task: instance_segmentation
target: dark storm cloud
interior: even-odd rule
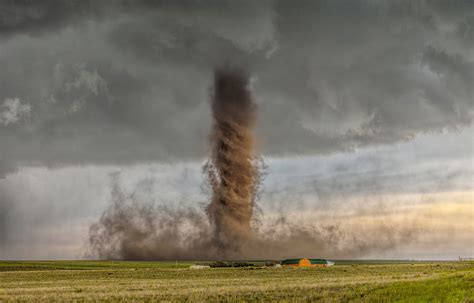
[[[84,19],[94,18],[102,11],[102,7],[97,6],[93,8],[93,1],[88,0],[80,1],[58,0],[32,1],[30,0],[4,0],[0,2],[0,37],[10,37],[16,34],[40,34],[48,32],[70,24],[80,22]]]
[[[473,73],[474,55],[472,48],[474,5],[471,1],[297,1],[53,1],[1,1],[0,6],[0,67],[0,118],[5,113],[7,100],[18,99],[15,109],[30,109],[0,125],[0,174],[5,174],[20,164],[57,165],[91,163],[128,163],[177,160],[204,156],[211,121],[208,105],[210,81],[213,67],[227,63],[243,66],[253,75],[252,85],[259,107],[259,132],[265,152],[273,154],[334,152],[374,144],[387,144],[411,138],[421,133],[460,128],[471,123],[473,112]]]

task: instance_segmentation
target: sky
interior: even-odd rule
[[[136,203],[169,209],[187,208],[202,211],[209,199],[201,169],[209,154],[209,133],[212,123],[210,104],[213,70],[222,65],[239,66],[250,75],[249,88],[257,105],[256,134],[259,152],[267,165],[254,228],[264,235],[287,235],[293,227],[338,237],[326,250],[286,251],[288,258],[302,252],[311,257],[434,259],[454,259],[460,256],[474,256],[474,125],[474,1],[436,1],[338,1],[90,1],[24,1],[0,0],[0,211],[0,259],[70,259],[87,257],[88,230],[110,204],[117,188]]]

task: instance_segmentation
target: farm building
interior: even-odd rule
[[[281,261],[281,265],[283,266],[300,267],[323,267],[330,266],[334,265],[334,262],[322,259],[313,259],[303,258],[299,258],[297,259],[286,259]]]

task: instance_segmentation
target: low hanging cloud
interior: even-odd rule
[[[3,126],[7,126],[10,124],[16,123],[23,118],[29,115],[32,107],[28,104],[22,104],[19,98],[6,98],[3,103],[0,107],[0,122]]]
[[[47,165],[133,163],[204,158],[211,118],[208,106],[208,95],[213,68],[226,62],[247,69],[252,78],[252,89],[259,107],[258,133],[264,153],[274,155],[331,153],[366,146],[392,143],[413,138],[422,133],[456,130],[471,124],[473,115],[473,5],[472,1],[458,1],[448,5],[441,1],[361,1],[350,3],[346,1],[229,1],[186,2],[152,1],[68,1],[52,0],[39,3],[7,1],[1,3],[0,32],[2,47],[0,62],[2,66],[0,101],[13,96],[19,100],[28,100],[29,107],[22,107],[24,114],[29,113],[29,119],[3,118],[0,133],[2,148],[0,162],[4,174],[18,165]]]

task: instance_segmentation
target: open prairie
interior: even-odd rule
[[[0,265],[0,302],[19,301],[123,301],[224,301],[228,302],[257,301],[282,301],[365,302],[396,301],[419,302],[474,302],[474,262],[415,262],[339,261],[334,267],[316,268],[285,268],[263,267],[256,262],[256,267],[192,269],[188,267],[195,262],[139,262],[85,261],[41,261],[37,262],[23,261],[2,261]]]

